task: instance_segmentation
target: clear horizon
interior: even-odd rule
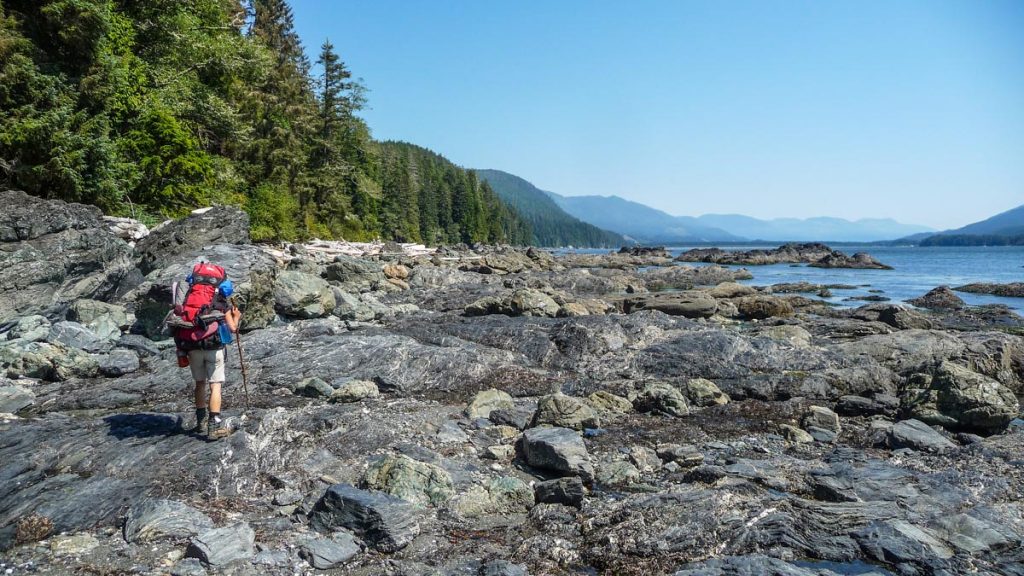
[[[432,149],[464,167],[501,169],[561,195],[615,195],[677,215],[740,214],[766,219],[789,217],[887,218],[937,229],[958,228],[1024,203],[1024,3],[999,0],[989,2],[919,1],[896,3],[737,2],[733,3],[568,1],[559,3],[450,0],[415,3],[292,0],[297,29],[312,60],[328,37],[350,69],[368,87],[369,108],[363,113],[376,139],[408,141]]]

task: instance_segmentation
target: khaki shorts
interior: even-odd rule
[[[197,381],[218,382],[223,383],[225,380],[225,350],[223,348],[216,350],[193,350],[188,352],[189,365],[193,380]]]

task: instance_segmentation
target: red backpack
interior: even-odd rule
[[[183,349],[216,348],[221,346],[217,333],[219,322],[223,320],[223,314],[215,310],[214,302],[219,286],[227,278],[223,267],[209,263],[201,262],[193,267],[192,273],[187,279],[189,286],[182,303],[175,306],[175,314],[186,323],[193,326],[189,328],[181,327],[175,328],[174,338],[178,347]]]

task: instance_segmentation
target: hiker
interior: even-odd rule
[[[195,385],[194,391],[196,422],[193,432],[211,439],[223,438],[230,433],[221,418],[222,386],[225,381],[225,346],[232,341],[240,325],[241,313],[231,300],[233,285],[222,267],[200,261],[186,280],[187,288],[182,284],[174,287],[174,309],[168,317],[168,323],[174,330],[179,366],[189,366]]]

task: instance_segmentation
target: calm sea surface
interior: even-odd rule
[[[844,253],[867,252],[883,263],[893,266],[895,270],[861,270],[812,268],[802,265],[736,266],[732,268],[746,267],[755,278],[741,283],[755,285],[769,285],[778,283],[806,281],[817,284],[848,284],[858,286],[851,290],[832,290],[834,296],[826,300],[845,306],[859,306],[866,303],[859,301],[844,301],[847,297],[871,295],[870,290],[880,290],[879,295],[898,302],[920,296],[936,286],[945,285],[953,287],[975,282],[1005,283],[1024,282],[1024,247],[892,247],[843,245],[836,248]],[[1024,314],[1024,298],[1007,298],[985,295],[957,293],[966,303],[973,305],[997,303],[1004,304]],[[726,250],[764,249],[768,246],[729,246]],[[675,256],[691,248],[686,246],[669,248]],[[605,252],[601,250],[580,250],[580,252],[598,253]]]

